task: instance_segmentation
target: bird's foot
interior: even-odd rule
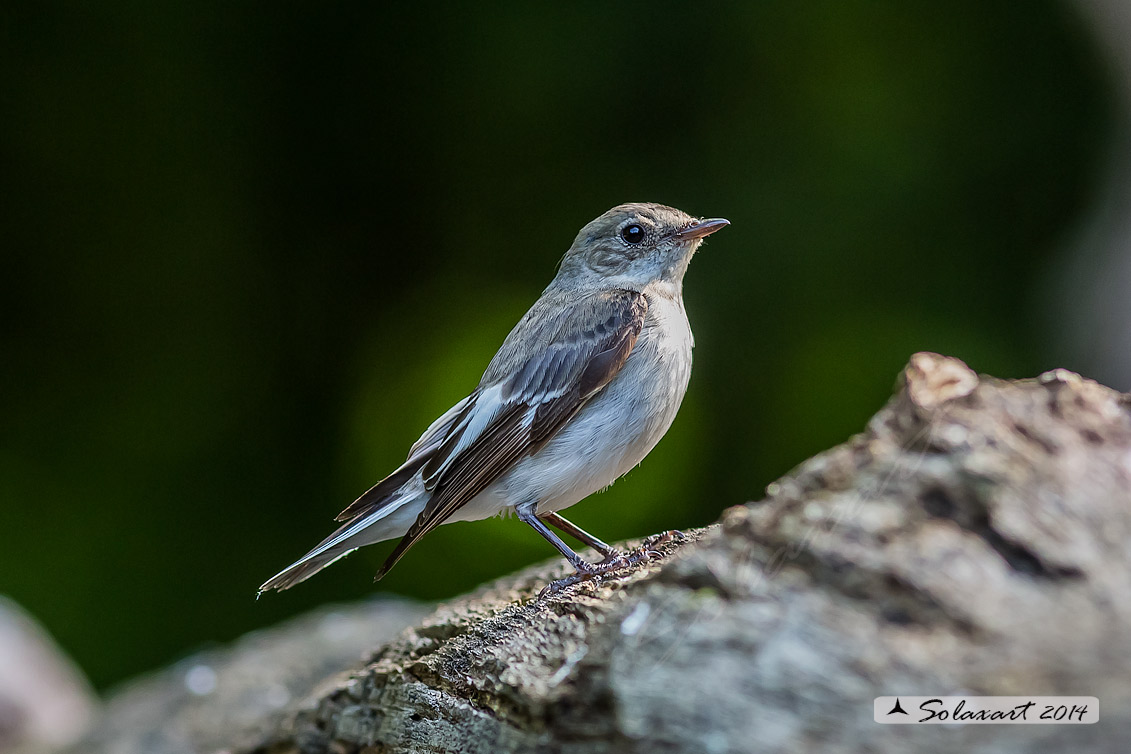
[[[668,530],[651,536],[645,539],[639,548],[627,554],[611,548],[602,561],[592,564],[583,561],[579,564],[575,564],[577,571],[573,574],[549,583],[538,595],[538,599],[556,594],[574,585],[597,578],[603,574],[635,566],[647,561],[663,559],[664,554],[655,548],[665,543],[685,540],[687,536],[677,530]]]
[[[660,545],[675,541],[683,541],[687,536],[678,530],[667,530],[646,538],[638,548],[628,555],[628,560],[632,565],[651,560],[661,560],[665,554],[656,549]]]
[[[552,582],[542,589],[539,595],[539,599],[551,595],[556,594],[573,585],[594,579],[604,574],[622,569],[634,565],[636,561],[614,549],[608,552],[603,560],[593,564],[582,561],[580,565],[576,565],[577,569],[575,573]]]
[[[610,548],[604,555],[604,559],[595,564],[592,564],[592,567],[597,568],[607,566],[617,566],[622,567],[628,564],[628,560],[626,554],[614,548]]]
[[[574,585],[593,578],[597,575],[593,573],[579,571],[560,579],[555,580],[546,585],[539,593],[537,599],[539,600],[557,594]]]
[[[667,530],[647,537],[641,546],[650,548],[673,541],[682,541],[688,538],[682,531],[676,530]]]

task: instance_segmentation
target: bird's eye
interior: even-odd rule
[[[639,224],[632,224],[624,228],[621,232],[621,237],[626,243],[633,244],[638,244],[642,242],[645,236],[645,231]]]

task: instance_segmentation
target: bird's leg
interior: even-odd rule
[[[533,528],[562,554],[574,567],[579,572],[591,573],[593,567],[585,561],[545,525],[533,511],[533,507],[520,506],[515,509],[518,517]]]
[[[618,557],[593,564],[586,562],[545,525],[534,512],[534,506],[520,506],[515,508],[518,517],[533,528],[557,549],[577,569],[574,574],[552,582],[543,589],[539,597],[555,593],[575,584],[594,578],[600,574],[623,567],[628,562],[617,553]],[[605,545],[610,550],[614,549]]]
[[[539,514],[538,518],[599,552],[604,558],[603,562],[610,562],[625,558],[624,554],[593,535],[587,532],[558,514],[553,512]]]

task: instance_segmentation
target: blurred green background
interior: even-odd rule
[[[0,9],[0,317],[0,589],[36,614],[100,687],[323,602],[363,597],[392,542],[359,552],[295,590],[254,601],[255,587],[330,532],[334,514],[397,464],[429,421],[471,390],[500,341],[553,275],[557,261],[581,225],[620,201],[656,201],[733,221],[697,258],[687,278],[686,301],[697,339],[695,375],[677,424],[648,460],[610,490],[573,508],[570,517],[608,540],[709,523],[808,456],[862,429],[912,351],[939,350],[999,376],[1027,376],[1064,363],[1033,313],[1040,282],[1093,199],[1111,129],[1113,100],[1103,59],[1071,6],[1053,2],[824,2],[421,5],[171,3],[31,4]],[[376,590],[442,599],[553,553],[542,539],[514,520],[448,526],[424,539]]]

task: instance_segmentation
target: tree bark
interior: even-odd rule
[[[958,360],[918,353],[903,372],[897,392],[860,435],[806,462],[768,488],[765,500],[730,508],[718,524],[661,547],[667,557],[537,600],[545,582],[565,574],[563,561],[535,567],[451,602],[292,709],[240,752],[244,754],[586,752],[995,752],[1126,751],[1131,737],[1131,398],[1061,369],[1024,382],[977,376]],[[1100,699],[1100,723],[1093,725],[886,726],[872,722],[873,697],[899,695],[1088,695]]]

